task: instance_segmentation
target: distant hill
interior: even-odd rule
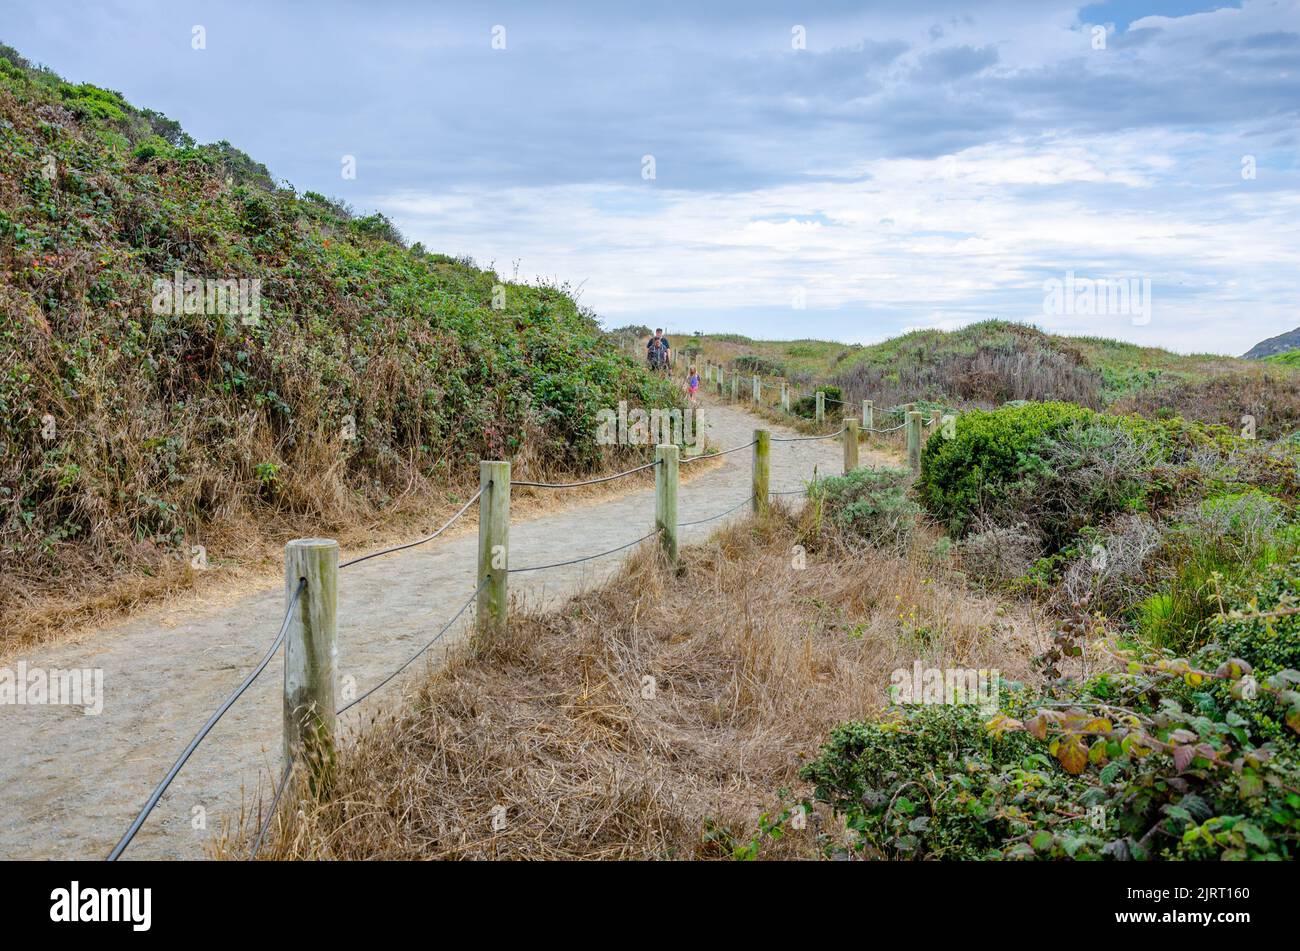
[[[1255,367],[1237,358],[1210,354],[1179,355],[1166,350],[1097,337],[1070,337],[1046,333],[1030,325],[990,319],[954,331],[918,330],[868,346],[815,340],[763,341],[728,333],[705,336],[705,357],[724,364],[743,357],[748,368],[805,382],[815,379],[854,389],[869,388],[885,400],[894,392],[914,395],[926,392],[975,403],[996,404],[1011,398],[1068,399],[1096,408],[1138,392],[1180,382],[1191,382]]]
[[[1258,343],[1242,356],[1247,359],[1262,359],[1280,354],[1300,348],[1300,327],[1291,331],[1269,338]]]
[[[1274,438],[1300,429],[1300,358],[1300,350],[1256,361],[1211,354],[1181,354],[1106,338],[1057,336],[1024,324],[991,319],[953,331],[920,330],[868,346],[814,340],[762,341],[729,333],[704,336],[704,359],[725,364],[739,372],[788,377],[804,392],[817,383],[838,387],[849,404],[871,397],[879,407],[917,400],[964,407],[992,407],[1013,399],[1065,400],[1086,406],[1161,418],[1172,414],[1235,427],[1245,413],[1256,417],[1261,438]]]

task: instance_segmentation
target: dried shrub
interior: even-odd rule
[[[984,521],[955,545],[963,569],[969,578],[986,587],[993,589],[1005,587],[1028,573],[1037,560],[1042,557],[1044,551],[1043,538],[1025,522],[1004,526]]]
[[[1053,598],[1055,606],[1063,612],[1075,604],[1087,604],[1091,609],[1111,613],[1118,613],[1126,610],[1145,594],[1150,580],[1151,558],[1162,546],[1164,534],[1159,524],[1145,514],[1119,516],[1065,567]]]

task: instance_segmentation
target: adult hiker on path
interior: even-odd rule
[[[652,370],[666,370],[670,368],[672,355],[671,346],[667,338],[663,336],[663,328],[656,328],[654,336],[650,338],[647,344],[647,360]]]

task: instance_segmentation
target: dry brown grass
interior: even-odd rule
[[[1028,619],[1007,619],[997,601],[970,593],[927,555],[925,540],[903,557],[872,550],[848,552],[817,521],[812,508],[797,516],[777,505],[771,517],[723,528],[706,544],[684,550],[682,575],[671,574],[653,549],[641,550],[613,580],[553,612],[517,617],[506,642],[465,647],[419,685],[395,713],[374,714],[343,747],[332,798],[285,803],[260,855],[278,859],[413,859],[417,858],[642,859],[727,857],[727,849],[701,834],[709,822],[744,842],[755,836],[760,813],[780,809],[779,789],[806,795],[796,771],[837,723],[878,713],[885,706],[891,671],[914,663],[995,667],[1011,678],[1026,676],[1037,639]],[[764,858],[797,858],[817,855],[815,829],[830,830],[829,818],[817,814],[807,829],[764,847]],[[258,817],[251,812],[244,828],[216,842],[215,855],[243,858]],[[792,551],[800,543],[808,549],[806,570],[793,568]],[[642,699],[642,677],[655,677],[655,699]],[[505,807],[506,829],[493,831],[493,808]]]
[[[188,538],[183,549],[168,542],[141,541],[128,558],[115,564],[89,550],[61,555],[69,564],[55,589],[44,579],[10,575],[0,597],[0,658],[34,645],[93,635],[97,629],[149,605],[185,597],[232,598],[247,596],[251,588],[281,584],[284,543],[298,537],[322,535],[338,539],[345,558],[427,535],[445,522],[477,488],[477,481],[462,480],[434,487],[426,479],[413,482],[405,493],[380,509],[341,499],[328,513],[316,509],[296,515],[243,509],[215,516],[201,537]],[[526,518],[653,487],[653,473],[644,473],[611,482],[560,491],[520,488],[511,493],[515,517]],[[514,477],[521,480],[559,482],[593,479],[642,464],[643,460],[621,452],[595,471],[578,474],[525,458],[514,460]],[[686,484],[720,465],[720,460],[705,458],[681,469],[680,481]],[[209,560],[207,570],[191,568],[188,545],[204,545]],[[449,531],[449,535],[477,529],[476,512],[473,508]]]

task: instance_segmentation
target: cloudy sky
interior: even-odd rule
[[[821,337],[869,343],[914,327],[954,327],[991,316],[1031,321],[1049,330],[1109,336],[1180,350],[1237,353],[1300,322],[1300,0],[1160,0],[884,3],[658,0],[654,3],[151,2],[0,0],[0,40],[73,80],[96,82],[177,119],[202,142],[228,138],[290,183],[391,215],[411,241],[494,265],[502,275],[569,281],[610,326],[631,322],[772,337]],[[1045,306],[1045,281],[1080,279],[1150,281],[1150,313],[1079,314]],[[356,178],[343,177],[346,156],[355,158]]]

